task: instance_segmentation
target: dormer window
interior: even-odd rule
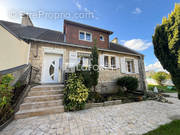
[[[84,32],[80,32],[79,36],[80,40],[85,40],[85,33]]]
[[[92,42],[92,34],[90,32],[80,31],[79,34],[79,40],[82,40]]]
[[[100,41],[104,41],[104,36],[102,35],[100,35]]]

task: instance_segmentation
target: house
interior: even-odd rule
[[[89,59],[91,48],[94,44],[94,38],[97,42],[97,47],[99,51],[99,61],[100,69],[98,91],[104,93],[113,92],[116,88],[115,81],[118,77],[125,76],[136,76],[139,80],[139,89],[144,90],[146,89],[145,79],[144,60],[144,56],[141,54],[135,51],[125,47],[119,44],[117,38],[111,41],[109,40],[109,36],[114,33],[111,31],[67,20],[64,20],[64,26],[63,32],[56,31],[37,27],[34,26],[28,15],[24,14],[22,17],[22,23],[20,24],[4,21],[0,21],[0,36],[1,34],[0,43],[1,43],[0,50],[1,57],[0,58],[0,69],[2,70],[6,68],[13,67],[29,63],[33,66],[39,69],[39,71],[34,81],[38,83],[64,83],[64,75],[65,71],[74,67],[80,62],[83,66],[88,66],[90,63]]]

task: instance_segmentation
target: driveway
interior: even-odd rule
[[[63,113],[54,115],[50,115],[38,117],[34,117],[25,119],[15,120],[7,127],[0,133],[2,135],[61,135],[137,135],[145,133],[158,127],[158,126],[169,122],[176,116],[176,118],[180,116],[180,100],[178,100],[176,94],[171,94],[172,97],[166,98],[174,103],[172,104],[162,103],[154,101],[147,101],[132,103],[111,106],[105,107],[99,107],[81,111],[68,113]]]

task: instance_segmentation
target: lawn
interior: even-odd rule
[[[154,87],[157,87],[160,92],[167,93],[172,93],[177,92],[175,87],[162,86],[158,85],[148,85],[148,90],[153,90]]]
[[[175,120],[170,123],[162,126],[161,125],[158,129],[148,132],[150,133],[143,134],[146,135],[180,135],[180,120]]]

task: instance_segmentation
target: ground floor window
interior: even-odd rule
[[[109,63],[108,65],[109,61],[108,63],[109,59],[108,61],[108,56],[104,56],[104,67],[108,67]]]
[[[134,69],[134,60],[132,59],[126,58],[126,62],[125,60],[126,64],[126,69],[128,73],[134,73],[135,72]]]
[[[104,67],[115,68],[116,68],[116,57],[115,56],[111,56],[105,55],[104,58]]]
[[[78,55],[78,64],[84,67],[87,67],[91,65],[90,56],[90,54],[88,53],[84,53],[78,52],[77,57]]]
[[[116,68],[116,64],[115,57],[111,57],[111,66],[112,68]]]

